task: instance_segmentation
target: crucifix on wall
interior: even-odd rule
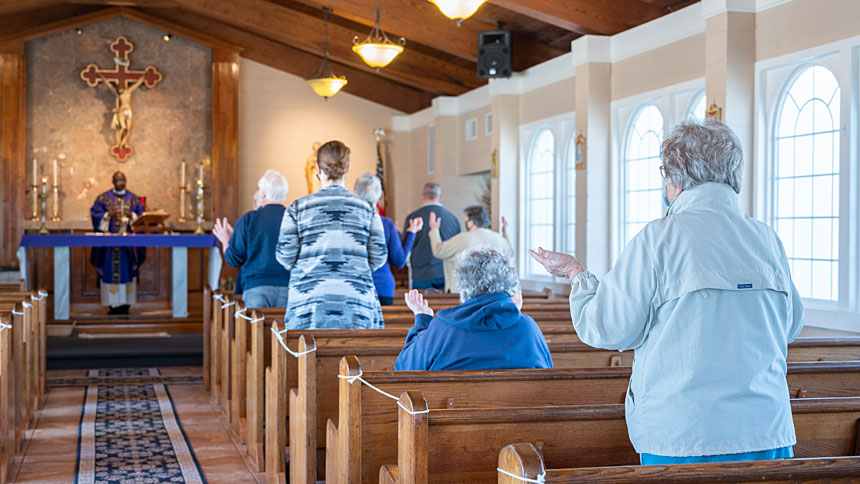
[[[147,66],[143,71],[129,69],[130,62],[128,57],[135,47],[125,36],[120,36],[109,46],[114,55],[115,68],[110,70],[100,68],[94,64],[90,64],[80,73],[80,77],[91,87],[97,87],[100,82],[110,88],[116,97],[111,126],[115,133],[115,145],[108,151],[120,161],[124,161],[132,154],[133,148],[127,144],[131,133],[132,119],[131,94],[142,85],[153,88],[164,78],[154,65]]]

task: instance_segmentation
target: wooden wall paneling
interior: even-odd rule
[[[213,48],[211,101],[212,107],[211,207],[209,218],[224,217],[236,221],[238,214],[238,152],[237,148],[238,128],[238,91],[239,75],[238,52]]]
[[[0,174],[3,180],[0,196],[0,245],[0,266],[19,266],[16,253],[23,231],[25,184],[24,170],[25,166],[26,124],[25,94],[26,82],[26,63],[23,41],[0,51]]]
[[[670,11],[640,0],[614,0],[609,2],[602,0],[569,0],[562,2],[555,0],[489,0],[490,3],[571,31],[586,33],[597,33],[605,35],[612,35],[666,14]]]

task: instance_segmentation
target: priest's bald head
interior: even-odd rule
[[[117,192],[121,192],[126,189],[126,181],[127,183],[126,177],[123,172],[118,171],[113,174],[112,178],[112,182],[114,186],[114,190]]]

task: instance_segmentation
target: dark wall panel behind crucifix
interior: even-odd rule
[[[111,174],[119,169],[127,175],[129,190],[147,199],[147,210],[165,209],[175,221],[179,214],[179,173],[181,161],[186,161],[189,168],[189,181],[197,177],[190,168],[208,158],[211,152],[211,50],[174,36],[166,43],[163,32],[125,19],[114,19],[85,27],[81,36],[73,30],[28,42],[26,47],[27,71],[27,182],[32,184],[34,156],[42,176],[53,177],[52,159],[59,159],[60,214],[64,222],[89,221],[89,208],[98,194],[110,188]],[[127,55],[130,65],[125,69],[142,71],[148,66],[155,66],[164,78],[152,88],[142,85],[131,94],[132,122],[127,142],[134,152],[124,161],[120,161],[108,151],[117,143],[116,131],[110,127],[117,94],[102,82],[92,88],[80,75],[92,63],[107,72],[118,68],[111,45],[119,36],[125,36],[134,47]],[[209,186],[209,170],[207,166],[205,183]]]

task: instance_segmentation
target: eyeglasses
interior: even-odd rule
[[[666,173],[665,169],[663,165],[660,165],[659,168],[660,173],[661,177],[665,179],[666,177]]]

